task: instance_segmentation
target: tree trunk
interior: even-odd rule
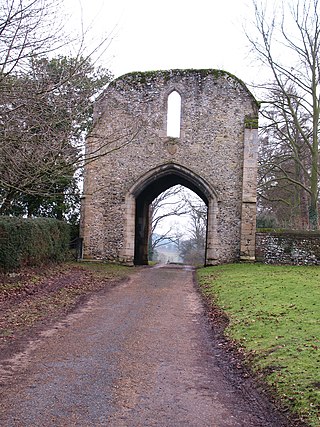
[[[319,225],[318,222],[318,155],[316,154],[315,153],[312,159],[311,183],[311,193],[309,211],[309,220],[310,228],[313,230],[317,230]]]

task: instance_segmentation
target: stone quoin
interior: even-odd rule
[[[255,248],[258,104],[243,82],[224,70],[176,70],[130,73],[114,80],[95,103],[93,128],[86,142],[86,164],[84,170],[84,188],[81,211],[81,233],[84,259],[94,259],[131,264],[146,264],[148,260],[149,205],[160,193],[174,185],[181,184],[196,192],[208,206],[208,216],[205,265],[210,265],[241,260],[255,260]],[[171,137],[167,127],[168,99],[171,93],[179,94],[181,101],[180,127],[177,135]]]

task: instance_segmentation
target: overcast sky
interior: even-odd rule
[[[69,26],[78,27],[83,16],[85,29],[91,25],[91,32],[87,40],[94,38],[93,44],[97,42],[106,34],[112,34],[113,41],[103,58],[103,65],[110,68],[114,75],[118,76],[128,72],[178,68],[221,68],[234,74],[249,84],[257,71],[253,59],[249,54],[248,44],[242,26],[250,21],[252,14],[252,0],[111,0],[65,0],[68,14],[70,15]]]

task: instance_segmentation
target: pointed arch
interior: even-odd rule
[[[206,247],[206,257],[205,264],[210,265],[215,264],[218,258],[217,254],[218,244],[217,224],[218,202],[218,196],[215,190],[202,178],[189,169],[177,164],[172,163],[157,167],[139,178],[127,193],[126,200],[126,207],[125,242],[122,254],[122,260],[128,263],[142,264],[146,264],[148,260],[147,253],[148,241],[149,205],[157,196],[167,189],[177,184],[180,184],[192,190],[205,202],[208,207],[208,215]]]
[[[217,192],[206,181],[193,171],[181,165],[174,163],[167,163],[167,164],[159,166],[149,171],[138,179],[128,192],[137,197],[143,192],[147,190],[150,199],[152,200],[168,188],[176,184],[181,184],[189,188],[197,194],[207,203],[210,198],[214,198],[218,201],[219,198]]]

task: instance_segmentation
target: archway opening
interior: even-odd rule
[[[134,265],[147,265],[151,256],[150,251],[150,243],[152,227],[152,214],[151,210],[152,204],[158,197],[169,189],[179,185],[186,189],[186,196],[190,195],[190,191],[193,192],[196,202],[189,199],[189,211],[192,207],[198,207],[200,198],[204,207],[206,219],[207,208],[209,204],[208,196],[202,188],[194,180],[173,171],[151,180],[145,185],[140,190],[136,197],[135,229],[134,260]],[[191,249],[193,236],[192,238],[191,233],[186,227],[182,236],[177,236],[176,245],[181,246],[182,242],[189,240],[189,249]],[[205,218],[205,222],[204,240],[203,244],[204,248],[203,258],[201,263],[205,265],[206,254],[205,254],[207,246],[206,242],[207,238],[207,221]],[[191,261],[189,257],[187,264]],[[194,263],[198,263],[196,259]]]
[[[175,185],[162,193],[150,204],[149,213],[149,240],[148,257],[149,261],[162,264],[167,263],[191,264],[196,266],[205,264],[206,233],[207,225],[207,215],[208,207],[204,202],[196,193],[181,185]]]

